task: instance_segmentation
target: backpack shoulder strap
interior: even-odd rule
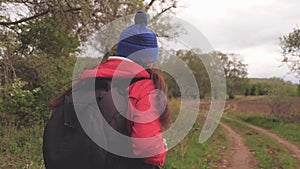
[[[140,81],[141,80],[150,79],[148,78],[142,78],[144,77],[140,78],[126,79],[125,79],[122,81],[124,82],[117,85],[108,87],[107,92],[111,90],[111,88],[117,88],[118,92],[122,95],[125,95],[126,91],[124,90],[129,86],[135,83],[136,82]],[[100,99],[103,97],[103,92],[101,92],[98,90],[96,90],[96,96],[99,100]],[[110,81],[110,84],[108,85],[111,85],[111,81],[112,79],[105,78],[105,79]],[[130,81],[129,85],[128,84],[128,83],[129,79]]]
[[[112,119],[116,117],[120,114],[122,114],[122,116],[126,116],[127,109],[128,105],[128,99],[127,95],[128,91],[127,92],[126,88],[136,82],[147,78],[136,78],[132,79],[124,79],[117,81],[117,83],[113,85],[110,82],[108,89],[104,94],[102,89],[100,89],[96,90],[96,96],[99,108],[107,122],[110,123]],[[130,82],[128,86],[128,84],[129,80],[130,80]]]
[[[64,125],[71,128],[75,128],[74,119],[76,118],[74,117],[75,115],[72,111],[71,113],[70,106],[72,106],[72,101],[71,103],[72,98],[71,100],[72,95],[65,95],[63,103],[63,107],[64,121]]]

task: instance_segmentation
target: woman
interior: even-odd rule
[[[116,130],[131,137],[130,143],[132,148],[132,152],[135,156],[140,158],[131,158],[123,157],[110,153],[106,153],[104,158],[99,158],[91,168],[100,168],[115,169],[119,168],[126,169],[149,169],[164,165],[167,148],[162,136],[162,130],[168,126],[170,118],[170,113],[168,104],[162,104],[166,98],[161,96],[157,89],[165,93],[167,89],[164,81],[158,70],[152,68],[153,64],[158,58],[158,48],[156,35],[147,27],[147,16],[144,12],[140,11],[135,14],[135,24],[124,29],[121,34],[117,47],[116,56],[110,56],[106,61],[95,68],[84,71],[78,84],[75,88],[79,88],[85,84],[91,79],[95,79],[96,91],[98,83],[100,87],[103,79],[112,79],[118,81],[125,79],[138,79],[129,84],[126,90],[128,91],[129,101],[126,117],[128,119],[118,120],[119,129]],[[47,139],[50,139],[50,136],[44,136],[44,156],[46,168],[51,168],[51,163],[47,156],[51,150],[49,143],[47,143]],[[65,97],[71,93],[72,89],[70,89],[52,103],[52,107],[55,111],[61,105]],[[80,160],[84,160],[89,155],[82,155],[79,160],[73,159],[73,163],[78,163],[71,166],[73,168],[87,168],[87,166],[81,166]],[[134,138],[153,138],[144,142]],[[69,157],[66,157],[67,160],[61,160],[65,164]],[[85,150],[80,150],[82,154],[86,153]],[[111,140],[108,142],[113,142],[118,140]],[[68,164],[63,166],[69,168]],[[103,105],[103,107],[111,105]],[[78,142],[78,145],[83,144]],[[100,109],[102,108],[100,103]],[[100,164],[97,166],[97,162]]]

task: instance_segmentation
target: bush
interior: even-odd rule
[[[5,85],[4,92],[4,96],[1,105],[1,112],[0,117],[2,122],[7,124],[11,124],[19,126],[22,125],[26,126],[30,126],[37,123],[40,123],[49,116],[44,113],[41,113],[41,105],[38,100],[36,96],[40,92],[40,88],[36,88],[32,90],[29,90],[25,88],[28,83],[18,78],[16,78],[13,83],[12,85],[6,86]]]

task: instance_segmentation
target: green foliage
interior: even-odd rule
[[[245,96],[258,96],[267,95],[270,90],[270,86],[266,84],[260,83],[256,83],[258,84],[251,84],[247,85],[247,87],[245,89]]]
[[[91,1],[79,0],[63,0],[31,1],[9,0],[1,0],[0,8],[1,20],[0,26],[8,26],[16,32],[20,29],[13,25],[19,25],[36,20],[40,20],[55,17],[62,24],[55,24],[54,27],[65,27],[69,30],[72,30],[72,34],[77,36],[81,42],[85,41],[100,28],[118,18],[132,14],[133,14],[139,10],[144,10],[157,16],[162,13],[173,11],[171,10],[180,6],[178,0],[151,1],[143,0],[133,0],[129,2],[122,0],[95,0]],[[16,10],[14,10],[14,15],[10,15],[6,12],[9,7],[14,5],[16,6]],[[14,16],[19,16],[20,20],[16,23],[10,21],[15,20]],[[25,15],[24,12],[28,12]]]
[[[68,29],[65,25],[55,18],[45,18],[34,22],[30,22],[24,25],[20,25],[21,31],[19,37],[21,44],[21,51],[26,51],[30,52],[34,50],[40,50],[47,54],[48,56],[52,57],[56,57],[67,56],[74,52],[78,51],[79,42],[77,38],[71,34],[72,30]]]
[[[180,55],[180,51],[176,52],[179,53],[179,56],[189,67],[191,69],[197,83],[199,90],[199,94],[200,98],[204,98],[206,95],[210,93],[210,82],[208,74],[204,65],[201,59],[205,57],[209,57],[208,55],[197,53],[193,51],[187,51],[186,53],[182,53],[185,55]]]
[[[75,56],[79,46],[87,40],[87,38],[102,26],[122,16],[135,13],[138,9],[142,9],[152,11],[156,14],[169,11],[173,8],[176,8],[176,1],[157,1],[153,4],[142,0],[136,0],[130,3],[121,1],[105,1],[101,0],[91,1],[55,1],[51,0],[44,3],[12,0],[13,1],[3,0],[0,5],[1,20],[0,27],[0,75],[1,79],[0,84],[1,117],[18,125],[30,125],[42,122],[48,118],[49,110],[48,106],[49,102],[61,94],[67,88],[71,86],[72,83],[64,84],[72,79],[74,65],[77,59]],[[17,3],[15,15],[22,19],[13,22],[11,16],[7,15],[6,8]],[[74,73],[77,78],[83,66],[81,65],[80,70],[74,70]],[[16,83],[21,80],[21,86],[14,87],[12,82]],[[10,94],[15,93],[23,93],[12,98]],[[24,11],[28,12],[24,16]],[[14,120],[10,119],[14,116]]]
[[[19,58],[15,60],[15,65],[17,77],[21,77],[20,78],[28,83],[27,87],[30,91],[37,87],[41,88],[41,92],[39,93],[38,98],[42,103],[47,104],[56,97],[68,87],[70,87],[70,83],[66,86],[64,84],[72,79],[73,68],[76,61],[76,57],[61,57],[57,58],[53,57],[49,57],[45,55],[41,55],[37,57],[33,56],[29,56],[26,58]]]
[[[300,96],[300,83],[297,88],[297,95]]]
[[[72,53],[76,52],[79,45],[77,37],[72,35],[72,30],[68,28],[58,20],[50,17],[46,17],[23,24],[18,25],[18,35],[8,29],[3,29],[0,36],[7,43],[0,43],[2,51],[0,59],[1,80],[0,87],[3,93],[0,96],[3,103],[1,107],[1,117],[5,123],[13,123],[16,125],[22,125],[31,126],[34,124],[42,123],[48,119],[50,111],[48,105],[51,100],[55,98],[66,89],[65,83],[72,79],[73,67],[76,60]],[[13,84],[20,82],[20,84]],[[71,86],[70,83],[67,87]]]
[[[168,152],[165,165],[161,168],[166,169],[181,169],[185,168],[192,169],[199,169],[214,168],[221,158],[220,151],[224,149],[226,141],[226,137],[219,127],[214,134],[206,143],[202,144],[199,143],[200,126],[196,124],[192,129],[184,140],[179,144]]]
[[[76,59],[75,55],[81,43],[85,42],[87,38],[102,26],[122,16],[135,13],[139,9],[143,9],[152,11],[156,14],[169,11],[176,6],[177,1],[156,1],[153,5],[143,0],[135,0],[134,2],[98,0],[94,1],[56,1],[50,0],[45,3],[13,0],[11,1],[5,0],[0,3],[1,20],[0,27],[0,75],[1,79],[0,84],[0,119],[1,123],[0,130],[0,168],[42,168],[42,156],[41,151],[42,133],[41,124],[48,119],[49,111],[48,105],[51,100],[55,98],[72,84],[63,85],[72,79],[73,70]],[[16,11],[15,15],[22,19],[15,22],[11,22],[12,18],[3,15],[8,14],[4,6],[8,4],[13,5],[15,2],[20,7]],[[81,70],[74,70],[77,78]],[[27,10],[30,11],[25,15],[20,14]]]
[[[273,81],[272,85],[268,93],[268,102],[270,106],[272,113],[279,115],[285,113],[283,109],[282,111],[282,107],[291,105],[292,104],[288,101],[287,96],[288,96],[290,92],[290,88],[287,86],[290,85],[283,80],[284,79],[277,78],[273,78],[272,77]]]
[[[168,87],[168,96],[171,98],[176,98],[180,97],[180,94],[181,96],[180,90],[174,78],[173,78],[168,74],[165,72],[163,72],[163,76]]]
[[[299,122],[293,122],[293,119],[284,119],[277,117],[273,116],[259,115],[255,115],[240,113],[242,114],[235,114],[236,117],[244,121],[261,127],[272,131],[282,136],[288,140],[292,141],[296,143],[300,146],[300,126]]]
[[[213,135],[208,141],[203,144],[199,144],[199,137],[201,129],[204,123],[205,118],[199,118],[194,125],[185,138],[177,145],[168,151],[166,160],[165,165],[161,168],[166,169],[181,169],[185,168],[192,169],[199,169],[212,168],[216,166],[216,165],[222,157],[220,152],[225,150],[226,144],[226,138],[224,132],[218,128],[216,130]],[[169,102],[170,102],[170,107],[172,114],[172,121],[175,121],[180,110],[180,99],[176,98],[172,98]]]
[[[164,56],[164,62],[160,64],[163,69],[169,71],[164,74],[168,88],[169,88],[169,93],[168,93],[170,97],[176,97],[184,95],[187,96],[191,96],[195,98],[199,96],[202,98],[210,92],[210,82],[208,78],[208,75],[200,58],[204,56],[196,53],[191,50],[181,50],[177,51],[170,51],[170,54],[168,56]],[[190,74],[194,77],[199,89],[192,83]],[[184,66],[187,65],[191,72]],[[181,84],[181,89],[180,87],[176,84]],[[168,72],[172,73],[171,75],[167,74]],[[183,89],[187,91],[179,91]]]
[[[169,54],[164,57],[164,61],[162,64],[165,69],[173,73],[173,78],[168,75],[165,75],[166,81],[169,88],[169,93],[168,93],[170,97],[176,97],[180,96],[180,92],[191,93],[190,96],[191,96],[197,91],[179,91],[179,88],[176,84],[175,80],[180,81],[182,86],[189,86],[191,82],[190,80],[183,80],[187,77],[184,77],[189,73],[183,74],[184,70],[181,69],[183,63],[187,65],[194,77],[198,85],[199,97],[203,98],[211,94],[211,80],[208,73],[206,69],[211,66],[212,67],[223,67],[226,78],[227,88],[227,92],[230,99],[233,99],[235,94],[244,94],[244,90],[248,90],[246,87],[248,83],[247,77],[247,65],[240,59],[234,54],[224,54],[220,52],[214,52],[206,54],[197,51],[197,48],[192,50],[183,50],[164,52]],[[211,76],[215,74],[219,73],[218,70],[210,70]],[[216,58],[220,59],[220,64],[210,58]],[[206,65],[207,67],[205,67],[204,63],[208,63]],[[217,79],[213,79],[214,81]]]
[[[1,120],[2,122],[11,123],[19,125],[31,125],[37,122],[41,122],[40,120],[45,118],[43,114],[39,112],[40,108],[36,97],[40,91],[40,88],[36,88],[32,90],[29,90],[25,88],[28,83],[18,78],[16,78],[11,86],[6,86],[5,90],[4,88],[4,93],[5,97],[2,102],[1,107]]]
[[[300,29],[298,28],[294,28],[294,30],[287,35],[284,35],[284,36],[280,38],[281,43],[281,47],[283,56],[282,62],[285,62],[288,66],[290,68],[291,72],[295,72],[299,77],[300,75],[300,34]]]
[[[255,167],[256,169],[265,168],[282,168],[293,169],[297,167],[297,163],[296,161],[286,149],[279,143],[278,143],[264,135],[257,134],[256,138],[250,137],[247,139],[246,144],[254,148],[254,157],[257,159],[258,163]]]
[[[44,168],[43,158],[42,153],[42,142],[43,126],[36,126],[25,128],[17,128],[13,126],[9,126],[1,124],[0,127],[0,168],[6,169],[7,168],[16,168],[14,169],[21,168],[27,169],[36,168]]]
[[[48,57],[44,55],[40,55],[39,57],[31,56],[24,58],[14,57],[10,59],[14,61],[15,74],[18,77],[12,80],[16,83],[20,81],[23,83],[17,85],[11,84],[5,84],[5,94],[1,96],[3,100],[2,112],[6,115],[9,113],[15,112],[11,114],[18,114],[18,116],[9,116],[10,118],[14,117],[18,117],[17,119],[8,121],[13,121],[19,125],[30,125],[43,122],[48,119],[50,111],[48,107],[49,103],[55,98],[59,96],[65,89],[71,86],[71,83],[65,83],[72,79],[73,67],[76,61],[76,57],[68,57],[66,58],[62,57],[58,58],[52,57]],[[13,97],[9,94],[13,93],[19,93],[21,94]],[[18,118],[23,120],[17,120]]]
[[[39,83],[34,85],[40,86],[43,92],[39,94],[39,99],[46,104],[47,104],[52,100],[58,96],[68,88],[71,86],[71,82],[72,78],[74,65],[76,60],[76,57],[70,57],[66,58],[44,58],[44,64],[39,64],[40,66],[45,65],[46,65],[44,68],[40,67],[41,72],[40,73],[38,77],[39,77]],[[38,62],[38,60],[34,60],[33,62]],[[52,63],[48,65],[47,64],[47,63]],[[28,80],[31,82],[33,81]]]
[[[271,78],[249,78],[249,83],[246,88],[245,95],[261,96],[262,95],[270,95],[279,89],[283,91],[283,93],[281,93],[285,96],[296,96],[297,94],[296,90],[297,86],[288,81],[284,81],[283,79],[275,77]]]
[[[215,52],[215,56],[216,54],[220,60],[221,60],[224,71],[226,77],[227,93],[229,97],[229,99],[234,99],[234,95],[239,94],[243,94],[248,82],[246,78],[247,74],[247,64],[244,64],[242,60],[239,58],[237,54],[226,54],[219,52]]]

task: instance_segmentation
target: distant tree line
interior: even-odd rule
[[[164,64],[173,65],[174,70],[171,71],[180,74],[179,66],[175,66],[176,60],[180,60],[186,64],[190,68],[197,83],[200,98],[211,97],[211,83],[210,78],[208,73],[205,66],[202,61],[206,57],[212,57],[213,54],[219,61],[221,65],[217,66],[217,70],[218,69],[223,69],[226,80],[227,90],[227,94],[229,99],[233,99],[235,95],[242,95],[246,87],[247,81],[247,66],[237,54],[228,53],[228,54],[216,51],[209,53],[201,53],[201,51],[198,52],[193,49],[191,50],[185,50],[171,51],[167,52],[171,55],[164,60]],[[173,79],[168,75],[165,76],[169,90],[169,97],[177,97],[181,95],[180,92],[188,92],[186,91],[181,91]],[[212,64],[218,64],[216,63],[209,63]],[[213,71],[219,71],[215,70]]]
[[[298,94],[297,90],[297,85],[293,84],[290,82],[289,81],[287,82],[280,78],[274,77],[272,78],[266,79],[268,78],[258,80],[256,79],[249,79],[249,83],[246,86],[244,95],[247,96],[261,96],[265,95],[267,96],[276,93],[275,90],[279,90],[284,91],[283,95],[288,96],[297,96]]]
[[[270,91],[270,86],[265,84],[257,83],[259,84],[251,84],[247,85],[246,89],[245,87],[245,91],[244,95],[247,96],[258,96],[267,95]]]

